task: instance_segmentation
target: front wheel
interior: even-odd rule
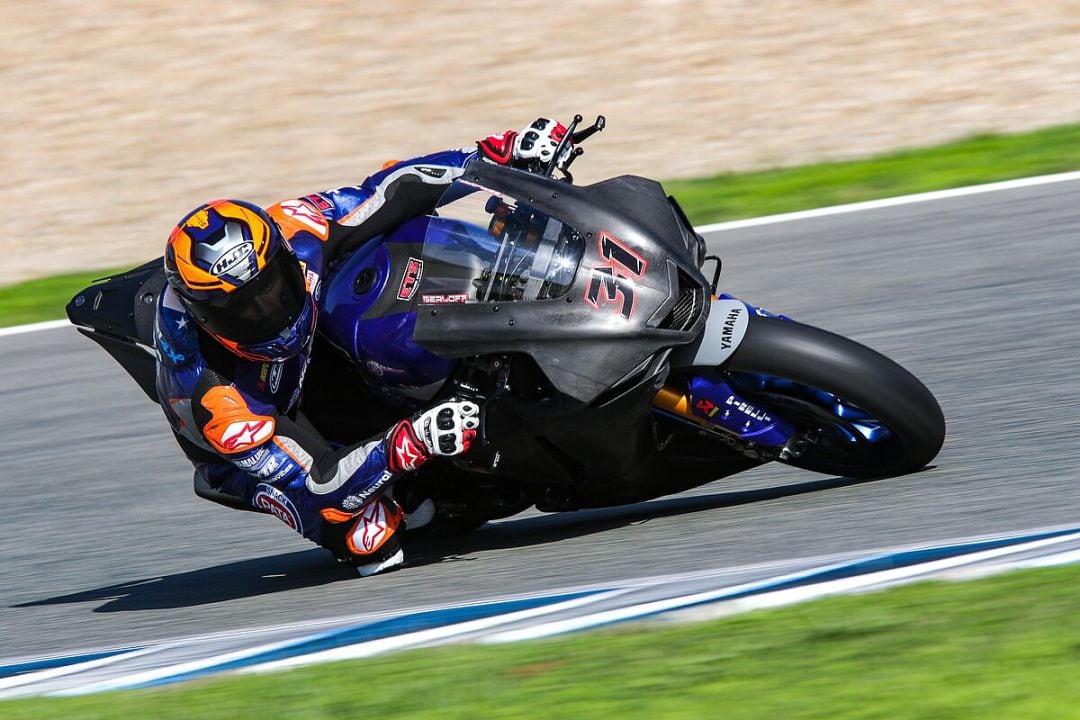
[[[800,429],[799,455],[785,460],[788,464],[817,472],[859,478],[883,477],[913,472],[928,464],[938,453],[944,441],[945,423],[941,408],[932,394],[918,379],[892,360],[852,340],[808,325],[766,317],[752,316],[745,337],[734,354],[720,368],[728,374],[733,388],[748,401],[765,405]]]

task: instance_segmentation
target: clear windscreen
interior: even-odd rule
[[[576,230],[555,218],[508,197],[474,184],[458,181],[447,190],[426,232],[423,254],[424,265],[419,302],[423,304],[528,301],[560,298],[569,291],[584,251],[584,238]]]

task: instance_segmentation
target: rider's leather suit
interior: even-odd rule
[[[232,354],[199,328],[167,284],[158,300],[155,333],[157,356],[157,387],[163,409],[184,452],[195,465],[196,493],[230,505],[272,514],[305,537],[331,550],[341,560],[365,560],[386,544],[401,520],[401,509],[384,498],[372,503],[397,478],[383,434],[338,450],[329,445],[297,408],[312,347],[281,363],[254,362]],[[267,209],[300,260],[310,294],[318,301],[324,274],[331,265],[365,241],[394,228],[411,217],[430,211],[444,190],[478,153],[465,149],[445,151],[385,166],[358,186],[348,186],[278,203]]]

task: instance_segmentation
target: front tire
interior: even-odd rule
[[[909,473],[926,466],[939,452],[945,437],[945,421],[940,406],[928,389],[908,371],[878,352],[846,338],[802,323],[752,315],[745,337],[733,355],[720,367],[737,377],[779,378],[789,383],[761,382],[759,388],[739,386],[739,392],[747,395],[746,399],[764,405],[797,425],[810,440],[801,454],[784,462],[804,469],[835,475],[867,479]],[[808,391],[829,394],[879,423],[885,437],[874,442],[852,431],[840,414],[830,413],[828,408],[807,399]]]

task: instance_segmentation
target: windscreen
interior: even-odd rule
[[[425,236],[420,304],[549,300],[562,297],[569,291],[584,251],[584,239],[576,230],[555,218],[493,190],[459,180],[445,193]]]

